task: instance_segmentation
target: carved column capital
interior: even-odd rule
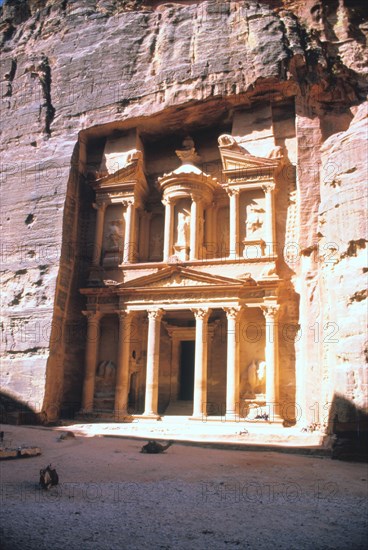
[[[273,182],[269,182],[262,185],[262,190],[266,193],[270,193],[275,190],[275,183]]]
[[[164,206],[173,205],[174,203],[174,199],[172,197],[166,196],[164,197],[163,197],[161,201],[164,205]]]
[[[260,305],[261,309],[264,313],[266,320],[270,321],[271,322],[275,322],[277,319],[279,312],[280,308],[280,304],[270,304],[266,305]]]
[[[225,312],[229,321],[229,319],[233,320],[236,320],[241,311],[242,307],[240,306],[236,306],[232,307],[223,307],[223,309]]]
[[[98,201],[94,203],[92,203],[93,208],[98,211],[98,210],[103,211],[106,209],[107,205],[108,204],[104,201]]]
[[[229,197],[236,196],[238,196],[240,192],[241,191],[237,188],[227,188],[226,191]]]
[[[208,319],[211,313],[211,309],[207,308],[200,308],[196,309],[196,308],[191,309],[191,310],[194,314],[196,319],[202,320],[205,321]]]
[[[134,198],[130,198],[122,200],[123,207],[124,206],[129,207],[134,205]]]
[[[89,323],[94,321],[95,322],[99,321],[102,316],[102,312],[98,310],[96,311],[89,310],[85,310],[81,312],[87,319]]]
[[[158,320],[163,316],[164,312],[164,310],[162,309],[156,309],[152,310],[148,310],[147,312],[148,316],[149,319]]]
[[[135,312],[128,310],[122,309],[124,310],[119,309],[121,310],[116,310],[115,312],[118,316],[121,321],[125,320],[129,318],[132,318]]]

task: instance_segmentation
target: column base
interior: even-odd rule
[[[123,411],[114,411],[114,416],[115,422],[122,423],[128,423],[133,422],[133,416],[128,413],[129,412]]]
[[[154,420],[158,420],[156,421],[162,420],[161,416],[159,414],[155,413],[148,413],[144,412],[144,413],[140,415],[136,415],[136,418],[143,419]]]
[[[242,422],[245,422],[249,424],[260,424],[260,423],[264,424],[283,425],[284,419],[275,413],[271,418],[250,418],[252,419],[244,418],[243,417]]]
[[[235,422],[239,423],[242,420],[239,414],[239,413],[231,411],[225,413],[224,420],[226,422]]]

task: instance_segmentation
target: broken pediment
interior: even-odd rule
[[[103,176],[92,183],[93,188],[97,194],[105,194],[121,192],[127,195],[133,196],[137,199],[142,199],[148,192],[148,186],[143,168],[143,155],[141,151],[135,149],[130,151],[127,156],[125,165],[114,172]]]
[[[156,273],[147,276],[136,278],[119,287],[122,289],[144,289],[176,287],[228,287],[240,288],[246,284],[253,284],[249,281],[244,281],[201,272],[191,269],[176,266],[162,269]]]
[[[281,153],[279,147],[272,151],[270,155],[271,158],[259,157],[252,155],[238,144],[233,136],[227,135],[221,135],[218,140],[223,169],[224,173],[230,176],[235,175],[254,175],[255,173],[258,175],[272,175],[279,165],[281,158]]]

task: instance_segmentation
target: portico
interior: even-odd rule
[[[128,283],[104,289],[86,289],[82,292],[87,296],[91,309],[86,311],[89,336],[86,349],[86,372],[83,395],[83,410],[93,411],[94,380],[93,375],[97,367],[100,346],[99,329],[101,320],[106,315],[116,314],[119,325],[117,346],[118,350],[113,415],[122,421],[128,414],[128,398],[133,359],[136,359],[137,337],[139,332],[139,353],[146,357],[146,366],[141,371],[141,384],[144,391],[144,407],[140,418],[158,418],[170,403],[178,399],[180,344],[184,341],[194,341],[195,352],[194,359],[193,406],[191,418],[203,420],[209,412],[208,402],[213,404],[214,391],[210,397],[208,387],[209,366],[212,370],[211,385],[216,381],[223,386],[216,395],[223,395],[224,403],[215,402],[215,408],[225,407],[227,420],[236,420],[243,405],[240,389],[241,373],[245,365],[239,363],[247,346],[247,328],[255,310],[264,313],[263,325],[258,328],[265,343],[266,375],[266,402],[276,401],[278,393],[278,369],[277,332],[273,323],[273,338],[267,339],[266,334],[266,323],[274,322],[278,307],[275,299],[264,299],[265,290],[251,280],[243,280],[207,275],[182,267],[174,266],[162,270],[159,274],[150,275]],[[209,345],[220,350],[221,358],[217,363],[211,355]],[[166,381],[160,374],[163,365],[170,374]],[[124,303],[124,310],[117,309],[119,303]],[[155,300],[152,295],[154,282]]]

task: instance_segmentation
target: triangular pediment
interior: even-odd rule
[[[216,275],[206,273],[187,268],[176,266],[164,268],[153,274],[131,280],[119,287],[122,289],[143,289],[182,287],[191,287],[195,288],[202,287],[222,287],[227,286],[242,287],[244,283],[238,280]]]

